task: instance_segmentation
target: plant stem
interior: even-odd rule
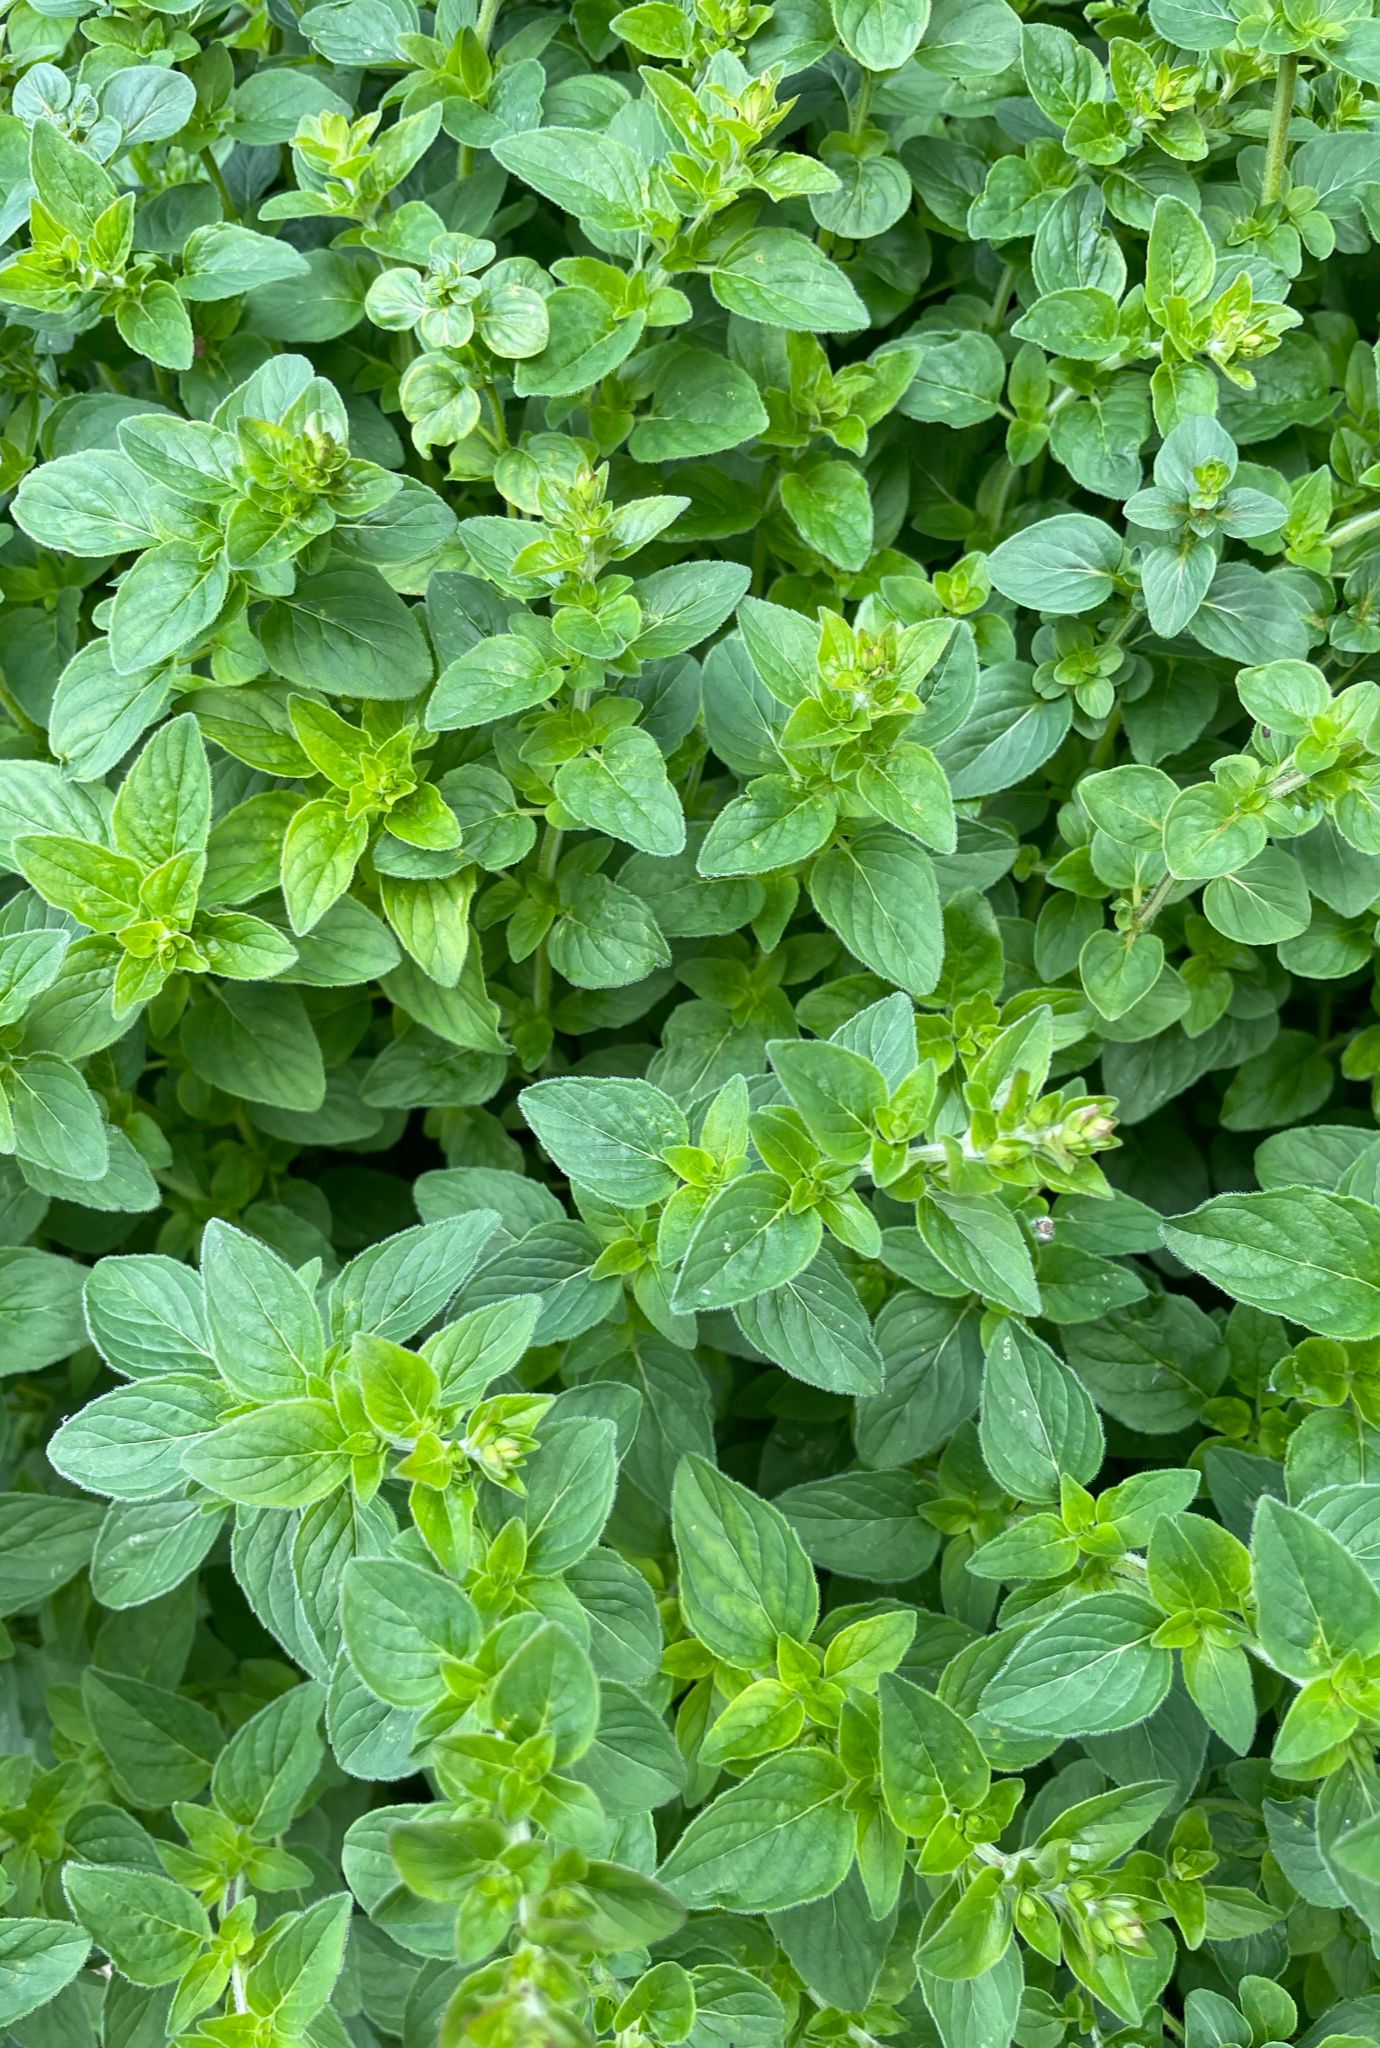
[[[237,1960],[231,1967],[231,1992],[234,2011],[238,2014],[248,2013],[249,2008],[241,1965]],[[221,1925],[238,1903],[242,1894],[242,1878],[237,1874],[228,1884],[218,1917]]]
[[[1089,772],[1106,768],[1111,760],[1122,723],[1122,707],[1118,704],[1113,707],[1103,732],[1095,744],[1089,759]]]
[[[45,730],[31,719],[18,702],[0,670],[0,705],[20,731],[40,745],[45,759],[52,759]]]
[[[533,966],[533,1012],[539,1017],[545,1017],[550,1007],[552,973],[546,941],[544,937],[536,950]],[[544,840],[538,862],[538,873],[544,882],[552,882],[558,865],[564,833],[549,826]]]
[[[474,31],[477,40],[484,51],[488,50],[502,0],[481,0]],[[458,173],[461,180],[470,177],[474,168],[475,154],[473,145],[461,144],[458,153]]]
[[[1289,142],[1289,136],[1299,65],[1298,54],[1289,53],[1282,58],[1278,71],[1270,124],[1261,190],[1261,204],[1272,204],[1280,198],[1284,181]]]
[[[493,420],[494,429],[490,438],[498,452],[506,451],[510,445],[503,405],[493,384],[487,382],[483,388]]]
[[[754,596],[761,597],[765,588],[768,563],[768,549],[764,521],[759,521],[754,536],[752,560],[751,592]]]
[[[1380,507],[1374,507],[1368,511],[1354,515],[1325,535],[1323,544],[1330,548],[1338,548],[1380,527]]]
[[[989,308],[986,324],[990,330],[998,330],[1005,313],[1016,274],[1015,267],[1008,263],[1003,266]]]
[[[533,983],[533,1010],[536,1017],[545,1018],[550,1008],[551,980],[551,969],[545,938],[538,947],[534,960]],[[545,1055],[540,1065],[546,1066]]]
[[[1153,887],[1136,913],[1131,928],[1135,933],[1149,928],[1177,882],[1177,878],[1167,873]]]
[[[870,70],[863,69],[857,98],[850,104],[849,135],[855,138],[861,134],[867,122],[876,82],[874,74]]]
[[[222,170],[211,149],[208,145],[199,152],[199,160],[218,195],[225,220],[233,223],[239,220],[238,211],[232,198]]]
[[[994,535],[999,538],[1008,500],[1012,486],[1018,473],[1016,468],[1008,461],[1003,460],[1000,466],[1002,471],[991,513],[990,523]]]

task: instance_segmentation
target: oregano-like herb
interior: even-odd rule
[[[572,0],[11,0],[0,67],[0,1880],[0,2037],[13,2048],[1352,2048],[1380,2040],[1380,350],[1380,27],[1367,0],[1087,0]]]

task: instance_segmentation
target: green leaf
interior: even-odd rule
[[[979,1979],[999,1963],[1011,1940],[1013,1908],[1002,1871],[989,1865],[960,1894],[947,1893],[924,1922],[916,1962],[932,1977],[944,1980]]]
[[[808,1265],[819,1247],[823,1227],[813,1210],[797,1212],[791,1208],[791,1185],[777,1173],[755,1172],[729,1182],[705,1207],[686,1247],[676,1284],[674,1306],[688,1313],[735,1305],[788,1282]]]
[[[562,1573],[586,1556],[596,1542],[611,1509],[618,1476],[614,1423],[599,1417],[574,1415],[546,1422],[537,1450],[524,1466],[523,1518],[527,1532],[527,1563],[537,1573]]]
[[[1164,945],[1155,933],[1125,933],[1103,930],[1091,934],[1079,952],[1079,976],[1091,1002],[1103,1017],[1112,1022],[1126,1014],[1156,986],[1164,967]]]
[[[865,567],[872,551],[874,535],[872,504],[864,475],[852,464],[837,460],[819,459],[805,463],[782,479],[781,501],[805,544],[837,567],[856,572]]]
[[[102,1523],[91,1559],[91,1589],[103,1607],[124,1609],[148,1604],[179,1586],[201,1565],[220,1533],[225,1517],[224,1511],[203,1500],[171,1497],[154,1500],[112,1504]]]
[[[181,297],[190,302],[214,301],[237,296],[265,284],[309,276],[308,261],[287,243],[222,220],[194,230],[188,238],[182,253],[183,274],[178,286]],[[178,84],[183,74],[171,73],[166,82]]]
[[[195,645],[218,618],[229,590],[229,573],[222,555],[205,560],[190,543],[172,539],[147,549],[121,579],[110,617],[110,656],[117,671],[124,676],[152,667]]]
[[[316,1397],[276,1401],[272,1406],[246,1412],[210,1432],[184,1455],[185,1470],[218,1497],[251,1506],[300,1508],[334,1490],[348,1478],[347,1432],[334,1408]]]
[[[89,1952],[89,1937],[82,1931],[55,1920],[6,1917],[0,1924],[0,2024],[10,2026],[53,1998],[78,1974]]]
[[[494,1229],[498,1216],[493,1209],[477,1206],[457,1216],[439,1218],[396,1233],[373,1243],[346,1264],[332,1284],[329,1297],[329,1323],[332,1336],[341,1342],[362,1330],[402,1344],[437,1317],[469,1274]]]
[[[915,7],[901,4],[901,0],[835,0],[831,10],[837,32],[849,54],[868,70],[885,72],[899,69],[911,57],[925,30],[929,11],[927,6]]]
[[[1296,862],[1279,848],[1268,847],[1234,872],[1214,879],[1204,891],[1203,910],[1210,923],[1226,937],[1244,945],[1269,945],[1295,937],[1307,929],[1311,914],[1308,890]]]
[[[784,776],[769,775],[759,778],[749,792],[732,800],[712,823],[697,856],[698,871],[704,876],[765,874],[807,858],[827,843],[836,823],[837,811],[827,794],[790,781]]]
[[[881,1585],[915,1579],[932,1560],[937,1546],[931,1529],[919,1518],[923,1497],[911,1474],[850,1472],[831,1478],[812,1481],[787,1489],[777,1500],[814,1563],[833,1572]]]
[[[749,585],[750,571],[735,562],[682,562],[639,579],[634,591],[644,622],[631,651],[641,661],[661,660],[687,651],[715,631],[733,611]]]
[[[858,789],[872,810],[888,823],[944,854],[954,852],[958,839],[952,796],[946,775],[929,749],[912,742],[900,741],[879,759],[865,762],[859,773]]]
[[[90,1936],[126,1978],[135,1983],[154,1986],[174,1982],[187,1969],[211,1938],[211,1923],[200,1901],[184,1886],[154,1872],[70,1863],[63,1872],[63,1886],[73,1911]]]
[[[315,1780],[324,1750],[317,1728],[323,1704],[319,1687],[307,1682],[269,1702],[233,1733],[216,1760],[211,1779],[211,1796],[224,1815],[263,1839],[286,1832]]]
[[[201,1245],[206,1327],[222,1375],[237,1394],[252,1401],[275,1401],[304,1393],[308,1377],[322,1369],[326,1352],[320,1319],[310,1294],[287,1264],[259,1241],[215,1219],[208,1226]]]
[[[70,1497],[54,1497],[36,1493],[0,1493],[0,1613],[8,1614],[42,1602],[89,1563],[104,1510],[95,1502],[82,1503]]]
[[[106,1171],[110,1153],[108,1132],[98,1102],[77,1070],[68,1062],[46,1053],[35,1053],[12,1070],[7,1089],[14,1133],[14,1149],[22,1159],[80,1180],[98,1180]]]
[[[515,1741],[548,1740],[558,1765],[569,1765],[583,1756],[593,1741],[599,1717],[599,1688],[588,1655],[567,1630],[551,1622],[535,1630],[501,1669],[494,1684],[493,1711],[497,1725]]]
[[[769,417],[751,377],[740,366],[704,349],[674,343],[659,366],[649,410],[641,414],[629,440],[630,453],[640,462],[653,463],[718,453],[752,439],[766,427]]]
[[[560,766],[552,784],[562,805],[579,823],[608,834],[645,852],[667,858],[679,852],[685,844],[685,822],[678,799],[667,778],[663,757],[651,735],[637,728],[623,728],[613,731],[597,750]]]
[[[297,2037],[326,2005],[341,1968],[350,1927],[353,1900],[347,1892],[320,1899],[280,1927],[268,1947],[245,1974],[244,1991],[250,2011],[270,2019],[286,2038]]]
[[[181,1263],[164,1256],[147,1254],[104,1257],[87,1275],[85,1290],[86,1317],[92,1340],[108,1363],[125,1378],[140,1379],[165,1372],[204,1373],[211,1364],[211,1342],[206,1323],[202,1289],[195,1274]]]
[[[990,1771],[980,1744],[961,1715],[925,1689],[892,1673],[880,1678],[881,1725],[881,1785],[887,1808],[896,1824],[911,1835],[925,1835],[943,1810],[969,1811],[983,1803],[990,1785]]]
[[[1174,298],[1194,307],[1211,290],[1216,270],[1216,258],[1210,236],[1199,215],[1181,198],[1166,194],[1156,201],[1150,228],[1146,269],[1146,303],[1152,313],[1162,318]]]
[[[917,997],[929,994],[937,982],[943,955],[943,925],[932,864],[926,852],[885,826],[867,826],[855,832],[846,844],[832,848],[816,863],[810,878],[810,893],[820,916],[864,966]]]
[[[890,1092],[881,1073],[870,1061],[843,1046],[804,1040],[781,1040],[767,1047],[770,1059],[813,1137],[830,1156],[855,1165],[865,1158],[874,1138],[878,1113],[887,1106]]]
[[[947,2048],[997,2048],[1012,2039],[1021,2010],[1024,1975],[1019,1945],[1012,1943],[994,1965],[977,1978],[945,1979],[927,1971],[920,1980],[924,1999]]]
[[[116,198],[118,187],[90,152],[81,148],[49,119],[38,119],[32,124],[28,169],[48,211],[62,228],[82,239],[88,237],[107,208]]]
[[[14,499],[13,513],[22,530],[41,545],[81,556],[104,556],[147,547],[156,542],[159,497],[144,474],[124,455],[114,450],[93,449],[45,463],[25,476]]]
[[[1211,783],[1185,789],[1172,801],[1164,821],[1164,853],[1171,872],[1184,879],[1198,879],[1228,874],[1250,862],[1266,844],[1266,829],[1259,817],[1239,813],[1227,789]]]
[[[722,307],[748,321],[772,327],[810,333],[860,330],[868,324],[867,309],[842,272],[804,235],[782,227],[749,231],[714,258],[708,274],[713,295]]]
[[[1094,286],[1083,286],[1045,292],[1012,328],[1019,339],[1035,342],[1050,354],[1097,363],[1117,354],[1120,324],[1118,304],[1112,294]]]
[[[216,1429],[226,1404],[224,1391],[215,1380],[170,1374],[101,1395],[64,1423],[49,1444],[49,1456],[58,1471],[88,1490],[124,1499],[155,1499],[180,1484],[184,1457]]]
[[[1272,1663],[1288,1676],[1301,1681],[1328,1674],[1350,1651],[1367,1658],[1380,1648],[1380,1592],[1338,1538],[1303,1514],[1271,1499],[1261,1500],[1252,1533],[1251,1551],[1260,1643]]]
[[[670,961],[669,949],[653,916],[637,896],[598,874],[574,882],[565,894],[561,910],[546,942],[553,967],[577,988],[594,989],[621,988],[644,979]]]
[[[494,144],[494,154],[502,165],[555,204],[593,227],[606,231],[637,228],[647,207],[644,170],[634,153],[623,142],[582,129],[554,127],[504,137]]]
[[[1124,1785],[1079,1802],[1061,1812],[1041,1833],[1038,1845],[1067,1844],[1074,1848],[1079,1862],[1106,1865],[1129,1853],[1162,1815],[1173,1799],[1174,1786],[1165,1782]]]
[[[299,581],[290,597],[278,598],[270,605],[260,628],[265,653],[278,674],[301,689],[317,689],[325,682],[334,694],[351,699],[390,700],[409,698],[425,688],[434,674],[431,655],[414,613],[375,571],[356,568],[329,571]]]
[[[856,1290],[827,1246],[822,1246],[808,1266],[794,1278],[735,1306],[734,1317],[749,1342],[794,1378],[829,1392],[871,1395],[881,1392],[885,1370],[867,1315]]]
[[[298,809],[289,824],[282,845],[282,889],[292,928],[298,936],[310,932],[350,885],[370,837],[366,819],[349,817],[343,805],[319,798]]]
[[[291,1110],[316,1111],[325,1099],[325,1071],[321,1053],[305,1004],[295,990],[255,984],[218,984],[190,1008],[181,1025],[180,1045],[190,1067],[201,1079],[238,1097]]]
[[[478,1638],[478,1621],[467,1595],[439,1575],[398,1558],[356,1556],[346,1566],[342,1587],[342,1621],[347,1651],[361,1678],[380,1698],[395,1706],[416,1707],[432,1704],[444,1693],[444,1660],[466,1658]]]
[[[1042,1305],[1029,1245],[1016,1219],[997,1197],[988,1195],[951,1194],[937,1188],[929,1189],[916,1210],[921,1237],[942,1267],[965,1287],[1018,1315],[1039,1315]]]
[[[997,589],[1016,602],[1038,611],[1060,615],[1072,615],[1095,609],[1110,597],[1123,552],[1120,538],[1106,523],[1082,514],[1068,514],[1039,522],[1000,544],[989,559],[988,570]]]
[[[715,1655],[748,1671],[774,1662],[779,1635],[806,1641],[813,1630],[819,1606],[813,1570],[797,1536],[778,1510],[698,1457],[689,1457],[677,1467],[673,1500],[673,1530],[681,1574],[681,1599],[689,1626]]]
[[[147,868],[156,868],[179,853],[204,848],[210,831],[212,798],[209,764],[197,721],[185,713],[160,727],[142,750],[124,778],[114,804],[112,821],[118,846]]]
[[[542,1082],[522,1091],[522,1113],[545,1149],[561,1170],[607,1200],[634,1208],[663,1200],[679,1183],[661,1156],[670,1148],[688,1144],[688,1128],[683,1114],[665,1094],[644,1081],[612,1079],[587,1081],[571,1078]]]
[[[1087,1484],[1095,1475],[1102,1460],[1103,1438],[1095,1407],[1078,1380],[1047,1346],[1020,1324],[1009,1320],[1000,1327],[987,1349],[980,1430],[983,1459],[1002,1490],[1028,1502],[1057,1502],[1064,1477]]]
[[[208,1782],[223,1739],[219,1722],[207,1708],[142,1679],[88,1667],[82,1680],[81,1703],[122,1797],[135,1807],[150,1808],[196,1798]]]
[[[1293,1187],[1248,1194],[1218,1196],[1164,1226],[1164,1241],[1179,1258],[1236,1300],[1291,1319],[1330,1337],[1358,1339],[1380,1336],[1380,1210],[1358,1199],[1313,1188]]]
[[[191,322],[182,300],[170,282],[155,279],[142,284],[136,292],[124,296],[117,304],[115,315],[118,332],[130,348],[161,368],[177,371],[189,370],[194,359],[195,341]]]
[[[815,1749],[766,1759],[748,1778],[723,1793],[693,1819],[660,1869],[660,1877],[688,1907],[719,1905],[738,1912],[777,1911],[831,1894],[845,1877],[853,1854],[853,1821],[841,1802],[849,1781],[833,1756]]]
[[[957,428],[971,427],[993,417],[999,406],[1007,368],[999,346],[989,334],[971,331],[950,332],[930,331],[918,337],[918,360],[915,376],[898,403],[897,411],[914,420]]]
[[[444,731],[474,726],[527,709],[551,696],[559,685],[562,672],[535,643],[512,635],[498,635],[483,639],[442,670],[427,705],[426,719],[429,730]]]
[[[623,319],[601,294],[574,285],[553,292],[543,305],[549,329],[542,349],[517,363],[514,374],[515,388],[520,395],[568,396],[586,389],[613,371],[631,354],[641,336],[645,316],[640,312]],[[616,196],[610,204],[596,206],[598,212],[626,212]]]
[[[52,1253],[26,1247],[0,1248],[0,1374],[6,1375],[39,1370],[70,1354],[83,1340],[81,1308],[82,1271],[75,1263]]]
[[[982,1712],[1000,1726],[1026,1733],[1054,1736],[1102,1734],[1134,1726],[1148,1717],[1166,1696],[1172,1675],[1172,1652],[1154,1646],[1151,1640],[1161,1620],[1158,1608],[1134,1592],[1108,1592],[1077,1599],[1022,1636],[982,1695]]]

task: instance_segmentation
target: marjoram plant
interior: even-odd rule
[[[1363,0],[5,0],[0,25],[0,2043],[5,2048],[1368,2048],[1380,2038],[1380,19]]]

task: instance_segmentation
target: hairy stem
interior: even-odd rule
[[[1330,548],[1338,548],[1380,527],[1380,505],[1362,513],[1356,514],[1333,529],[1324,536],[1324,545]]]
[[[249,2009],[241,1965],[237,1961],[231,1967],[231,1992],[234,2011],[239,2014],[246,2014]],[[221,1924],[239,1902],[243,1888],[242,1878],[236,1874],[227,1886],[219,1916]]]
[[[225,220],[232,223],[239,221],[239,213],[230,192],[223,172],[211,148],[207,146],[199,152],[199,160],[218,195]]]
[[[1290,53],[1282,58],[1277,77],[1266,151],[1266,159],[1261,188],[1261,204],[1272,204],[1280,198],[1283,189],[1289,145],[1289,134],[1299,67],[1298,55]]]
[[[1137,932],[1148,929],[1164,905],[1177,882],[1177,877],[1167,874],[1155,884],[1136,913],[1131,928]]]
[[[542,938],[534,956],[532,997],[534,1014],[546,1018],[550,1008],[552,973],[546,938]],[[545,882],[553,881],[558,865],[564,834],[558,829],[548,828],[539,859],[538,873]]]

